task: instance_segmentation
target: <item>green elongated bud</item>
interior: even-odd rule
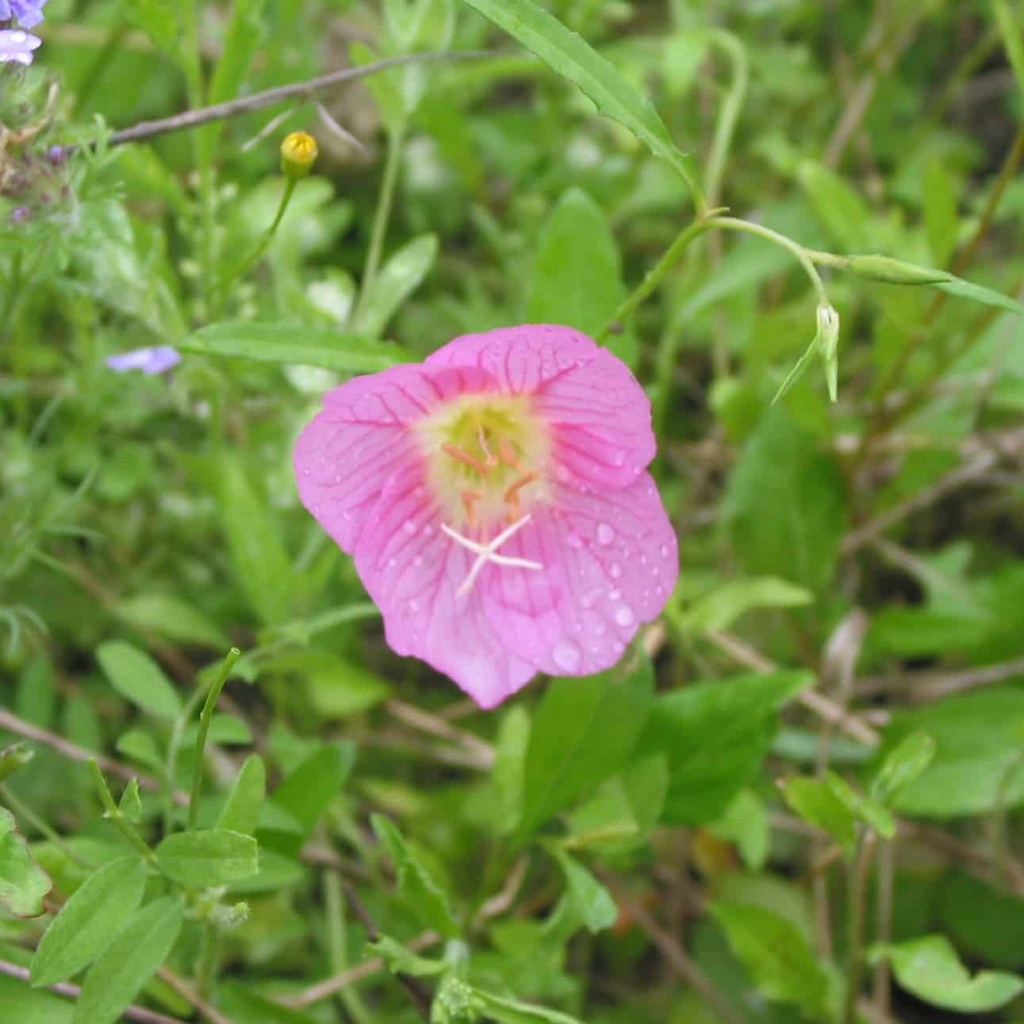
[[[857,255],[849,257],[846,266],[851,272],[863,278],[895,284],[914,285],[924,285],[941,283],[952,279],[949,273],[937,269],[918,266],[881,255]]]

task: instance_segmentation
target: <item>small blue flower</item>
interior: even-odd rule
[[[41,40],[36,36],[19,29],[9,30],[0,28],[0,64],[7,62],[16,62],[25,65],[31,65],[33,58],[33,51],[41,45]],[[4,4],[4,0],[0,0],[0,5]]]
[[[157,346],[137,349],[109,357],[105,361],[108,367],[118,372],[124,372],[132,370],[139,370],[148,375],[156,375],[168,371],[181,361],[181,355],[172,346]]]
[[[42,9],[48,0],[0,0],[0,21],[15,19],[24,28],[31,28],[43,20]]]

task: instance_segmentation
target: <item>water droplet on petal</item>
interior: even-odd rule
[[[615,535],[614,531],[607,523],[600,523],[597,528],[597,539],[600,544],[606,546],[613,542]]]
[[[618,563],[614,563],[609,567],[609,572],[612,578],[617,579],[621,576],[622,572],[622,568]]]
[[[625,461],[625,452],[622,450],[618,450],[615,454],[613,458],[613,462],[616,467],[622,466]]]
[[[615,620],[618,625],[625,628],[631,626],[635,620],[634,614],[631,608],[627,605],[622,605],[615,611]]]
[[[415,600],[410,600],[409,605],[410,610],[414,613],[419,611],[419,603]]]
[[[667,557],[669,554],[669,546],[666,544],[662,544],[659,549],[660,555],[663,557]]]
[[[567,638],[561,638],[554,646],[552,650],[552,657],[556,665],[561,671],[569,673],[576,671],[580,664],[581,658],[581,651],[575,642]]]
[[[559,482],[566,483],[570,482],[572,478],[571,472],[563,465],[559,464],[556,470],[556,476]]]
[[[602,621],[599,620],[594,623],[593,631],[596,636],[604,636],[607,631],[607,625]]]
[[[421,556],[416,556],[413,561],[414,566],[418,567],[422,565],[423,560]]]
[[[424,536],[431,536],[434,532],[434,528],[431,524],[426,524],[423,528],[422,532]]]
[[[403,531],[409,534],[412,534],[416,532],[416,526],[414,522],[410,519],[405,521],[402,526]]]
[[[612,589],[608,594],[608,598],[612,601],[618,600],[622,595],[622,591],[619,589]]]
[[[393,568],[396,564],[396,559],[392,557],[388,559],[388,563],[387,563],[389,568]]]
[[[570,548],[576,550],[580,550],[583,546],[583,540],[581,536],[573,530],[568,534],[567,543]]]

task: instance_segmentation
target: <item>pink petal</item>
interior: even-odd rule
[[[506,648],[551,675],[588,675],[615,665],[642,623],[655,619],[662,611],[676,583],[678,572],[677,540],[651,477],[645,472],[631,486],[610,492],[585,494],[565,487],[549,509],[534,511],[533,518],[502,550],[502,554],[539,561],[545,568],[540,572],[486,566],[478,585],[486,597],[487,620]]]
[[[503,646],[496,631],[484,611],[479,587],[461,596],[456,591],[468,575],[475,556],[440,531],[440,514],[430,500],[422,464],[404,463],[382,490],[355,551],[356,567],[366,589],[383,614],[386,641],[397,654],[419,657],[450,678],[483,708],[492,708],[526,684],[536,673],[534,666]],[[499,570],[487,565],[483,573]]]
[[[421,458],[409,426],[448,399],[461,394],[494,388],[493,378],[476,369],[433,369],[405,364],[370,376],[355,377],[325,395],[323,408],[304,429],[296,442],[293,458],[300,497],[306,507],[343,550],[352,554],[358,537],[389,476]]]
[[[536,408],[554,433],[556,469],[563,483],[581,482],[583,486],[620,487],[632,483],[653,458],[656,450],[648,398],[625,364],[584,334],[567,327],[555,325],[526,325],[456,338],[428,358],[425,365],[478,366],[493,375],[504,390],[536,395]]]

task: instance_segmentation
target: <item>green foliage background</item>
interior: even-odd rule
[[[546,0],[49,0],[36,67],[0,66],[0,1000],[5,1021],[102,1024],[122,1018],[243,1024],[435,1021],[741,1024],[1024,1021],[1024,516],[1024,358],[1022,354],[1024,10],[1018,0]],[[421,358],[457,334],[528,321],[566,322],[600,338],[632,367],[651,397],[660,447],[654,470],[680,539],[682,574],[666,611],[616,669],[595,678],[540,680],[494,712],[482,713],[421,664],[393,656],[352,568],[297,502],[290,447],[325,391],[346,376]],[[124,145],[110,131],[387,57],[431,51],[453,55],[391,68],[317,96]],[[299,127],[315,132],[322,150],[313,175],[289,189],[277,166],[280,138]],[[107,356],[155,344],[178,347],[184,362],[162,378],[111,372]]]

